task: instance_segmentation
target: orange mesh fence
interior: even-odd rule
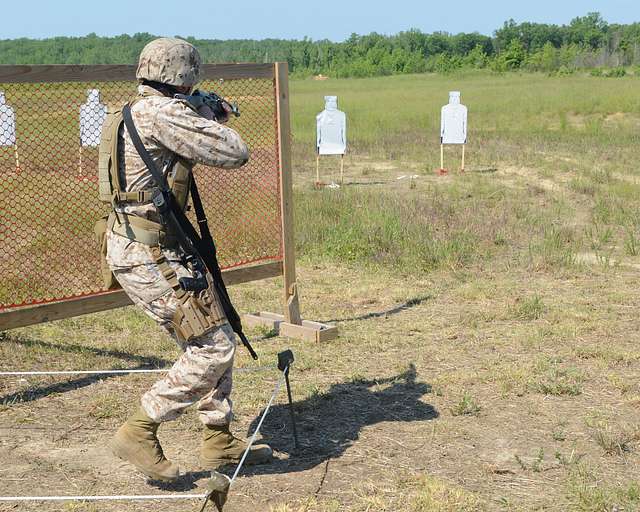
[[[93,224],[110,209],[98,199],[97,167],[99,135],[105,105],[122,104],[136,95],[136,83],[132,81],[47,82],[46,77],[41,81],[29,83],[0,83],[0,311],[20,306],[68,299],[105,292],[100,278],[98,248],[93,235]],[[241,116],[230,121],[229,125],[239,131],[251,149],[251,162],[238,171],[197,166],[195,173],[218,250],[221,267],[228,268],[259,262],[282,260],[282,232],[275,82],[270,78],[243,78],[224,80],[205,80],[199,86],[205,90],[213,90],[239,104]],[[95,103],[95,91],[99,91],[99,103]]]

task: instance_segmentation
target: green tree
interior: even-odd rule
[[[494,65],[494,69],[498,71],[507,71],[520,69],[526,57],[526,53],[523,44],[517,39],[513,39],[509,44],[506,49],[499,54],[496,59]]]

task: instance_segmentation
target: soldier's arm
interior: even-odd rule
[[[187,160],[210,166],[234,169],[243,166],[249,159],[249,149],[238,133],[234,130],[214,121],[207,120],[182,102],[178,101],[172,101],[159,109],[156,115],[153,130],[153,136],[158,143]]]

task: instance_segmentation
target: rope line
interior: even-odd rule
[[[102,370],[74,370],[52,371],[0,371],[0,377],[4,377],[12,376],[16,377],[21,376],[52,376],[75,375],[93,375],[128,374],[141,374],[164,373],[168,372],[171,368],[163,368],[161,369],[124,369]],[[233,372],[244,373],[256,372],[276,369],[278,367],[271,365],[252,368],[236,368]]]
[[[239,463],[233,475],[230,480],[230,485],[233,483],[239,473],[248,454],[259,432],[264,420],[266,417],[286,377],[287,366],[283,372],[282,376],[277,383],[275,388],[255,430]]]
[[[148,373],[163,373],[168,371],[168,369],[114,369],[112,370],[82,370],[48,371],[6,371],[0,372],[0,376],[43,376],[66,375],[89,375],[112,374],[125,374]]]
[[[173,494],[133,495],[55,496],[0,496],[0,502],[45,502],[78,501],[94,502],[99,501],[125,501],[166,500],[204,500],[203,511],[215,491],[204,494]],[[0,372],[0,376],[32,376],[55,375],[88,375],[111,374],[160,373],[166,372],[170,369],[139,369],[89,370],[45,371],[11,372],[6,371]],[[288,364],[282,372],[282,376],[278,381],[263,413],[231,478],[226,475],[222,475],[229,481],[229,488],[233,484],[241,469],[254,443],[266,417],[283,384],[287,380]],[[245,372],[258,371],[276,368],[280,370],[279,366],[265,366],[254,368],[244,368],[236,370]]]
[[[165,495],[121,495],[77,496],[30,496],[26,497],[8,496],[0,496],[0,502],[15,502],[38,501],[120,501],[131,500],[135,501],[152,500],[170,500],[193,499],[203,499],[207,497],[207,494],[167,494]]]
[[[39,501],[43,502],[52,501],[139,501],[162,500],[172,500],[209,499],[210,493],[205,494],[177,494],[155,495],[112,495],[90,496],[28,496],[24,497],[12,496],[0,496],[0,502],[18,502]],[[248,443],[247,447],[232,477],[225,476],[229,481],[231,487],[239,473],[250,450],[253,445],[267,415],[285,380],[288,367],[278,381],[262,416]]]

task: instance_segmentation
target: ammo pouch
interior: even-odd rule
[[[94,226],[94,233],[100,248],[100,264],[101,274],[105,288],[109,290],[112,290],[120,288],[120,286],[108,265],[106,260],[107,252],[106,232],[108,228],[110,214],[102,217]]]
[[[159,246],[151,247],[152,253],[156,259],[156,263],[163,276],[173,289],[178,300],[178,306],[171,322],[176,336],[180,344],[187,344],[193,339],[212,331],[227,322],[227,320],[216,293],[210,275],[206,274],[210,287],[198,293],[183,290],[180,285],[176,273],[167,261]]]
[[[221,308],[218,303],[217,297],[211,297],[215,293],[210,285],[208,289],[196,295],[194,292],[183,292],[183,294],[179,299],[179,305],[173,318],[172,323],[177,339],[181,343],[187,343],[193,339],[212,331],[226,322],[226,318]]]

